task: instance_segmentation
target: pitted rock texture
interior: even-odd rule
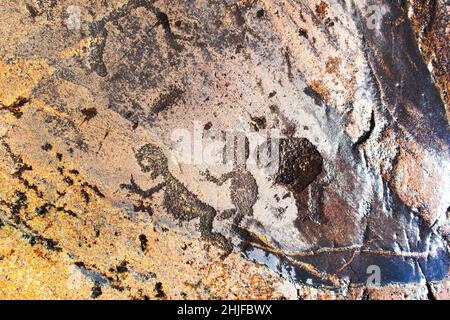
[[[148,0],[80,1],[44,1],[23,0],[0,3],[1,28],[0,71],[0,294],[7,298],[177,299],[244,298],[267,299],[448,299],[449,244],[448,239],[449,178],[448,83],[448,6],[445,1],[299,0],[156,1]],[[375,286],[369,285],[374,265],[381,273]],[[226,140],[230,132],[243,139],[244,152],[238,153],[239,139]]]

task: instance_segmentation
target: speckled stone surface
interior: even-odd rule
[[[448,275],[450,263],[448,235],[450,195],[448,68],[448,39],[449,7],[444,0],[431,1],[201,0],[184,1],[118,0],[40,1],[1,1],[0,87],[0,297],[7,299],[450,299]],[[235,148],[243,136],[244,155],[233,151],[228,163],[210,160]],[[272,154],[276,144],[279,155],[275,169],[262,162],[264,152]],[[230,131],[236,136],[231,144],[212,144],[223,140]],[[191,148],[180,150],[180,140],[189,139]]]

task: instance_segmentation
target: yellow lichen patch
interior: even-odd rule
[[[51,251],[40,245],[31,245],[29,240],[19,231],[10,226],[6,225],[0,228],[0,237],[1,241],[0,250],[0,299],[37,299],[41,300],[50,299],[88,299],[92,298],[93,287],[96,286],[95,282],[83,274],[80,269],[75,266],[72,259],[65,252]],[[125,299],[125,295],[109,286],[102,286],[99,299]]]
[[[32,104],[31,107],[37,110],[43,111],[44,112],[49,115],[57,117],[64,119],[70,119],[69,115],[56,109],[49,106],[40,100],[34,99]]]
[[[0,104],[4,106],[8,106],[12,105],[22,98],[26,98],[29,97],[34,86],[44,77],[52,74],[53,70],[44,60],[38,59],[36,60],[14,60],[7,63],[4,61],[0,61]]]
[[[319,94],[327,101],[330,99],[330,94],[329,90],[325,87],[325,85],[322,80],[312,80],[310,83],[311,88],[316,92]]]
[[[89,37],[83,39],[76,45],[65,49],[58,54],[59,59],[81,58],[85,57],[88,53],[89,52],[89,48],[99,42],[99,38]]]
[[[6,225],[0,228],[0,237],[1,241],[0,250],[0,298],[5,299],[51,299],[88,298],[91,293],[92,282],[83,277],[78,275],[71,265],[70,260],[65,253],[51,252],[40,246],[31,246],[28,239],[24,238],[18,230]]]

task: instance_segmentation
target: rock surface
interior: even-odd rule
[[[450,192],[447,184],[450,178],[448,115],[448,6],[445,1],[319,1],[284,0],[176,1],[127,0],[101,1],[19,1],[0,3],[1,33],[0,76],[0,295],[7,298],[178,299],[244,298],[265,299],[448,299],[449,244],[448,239]]]

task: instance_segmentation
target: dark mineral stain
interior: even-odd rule
[[[99,189],[96,185],[89,184],[88,182],[84,182],[80,185],[83,187],[86,187],[92,190],[97,196],[101,198],[105,198],[105,196]]]
[[[238,54],[244,49],[244,46],[240,44],[237,44],[236,48],[235,53]]]
[[[123,273],[128,272],[128,267],[127,269],[128,262],[124,260],[124,261],[121,262],[116,268],[117,273]]]
[[[308,33],[308,31],[306,30],[307,29],[301,28],[299,30],[299,35],[307,39],[309,38]]]
[[[206,123],[204,126],[204,130],[206,130],[206,131],[211,129],[212,125],[212,123],[210,122]]]
[[[428,293],[427,291],[427,296],[428,300],[437,300],[435,295],[434,295],[432,287],[430,283],[428,281],[426,284],[427,289]]]
[[[48,214],[49,208],[53,207],[53,205],[49,203],[47,203],[39,207],[35,208],[35,213],[38,215],[45,215],[47,212]]]
[[[54,251],[62,251],[62,249],[57,247],[58,243],[57,241],[50,239],[46,238],[42,238],[43,242],[47,248],[48,249]]]
[[[73,179],[69,177],[65,177],[64,179],[64,183],[65,182],[70,186],[74,184],[74,183]]]
[[[52,239],[41,237],[43,236],[32,234],[25,234],[23,238],[27,238],[30,245],[33,246],[37,244],[42,245],[48,249],[48,250],[60,252],[62,251],[62,249],[58,247],[58,242]]]
[[[160,11],[156,13],[156,16],[158,20],[157,25],[161,24],[163,28],[166,33],[166,34],[171,35],[172,33],[169,19],[166,13]]]
[[[65,208],[66,205],[62,206],[56,207],[56,209],[58,212],[62,212],[72,217],[77,218],[78,218],[77,214],[71,210]]]
[[[60,198],[66,195],[66,192],[65,191],[61,191],[57,190],[56,192],[59,198]]]
[[[166,297],[166,295],[164,291],[163,290],[163,286],[161,282],[157,282],[155,285],[155,293],[156,291],[155,297],[161,299],[165,299]]]
[[[58,247],[58,242],[51,239],[43,237],[44,236],[39,235],[37,231],[30,228],[25,221],[20,218],[20,216],[14,216],[14,222],[10,222],[6,221],[6,224],[16,229],[22,233],[23,238],[28,239],[29,245],[33,246],[37,244],[41,245],[47,248],[48,250],[60,252],[63,250]],[[0,224],[5,224],[5,221],[0,218]]]
[[[84,118],[83,123],[88,121],[95,117],[98,113],[96,108],[84,108],[86,109],[82,109],[81,112],[84,116]]]
[[[70,171],[69,169],[69,173],[73,174],[74,175],[78,175],[79,173],[79,171],[75,169],[71,169]]]
[[[417,5],[421,8],[419,10],[415,10],[415,15],[419,17],[420,20],[423,20],[422,24],[423,32],[426,34],[431,32],[435,23],[437,11],[439,7],[438,2],[437,0],[426,0],[422,3],[424,4]],[[406,8],[407,8],[407,2],[402,5]]]
[[[33,18],[33,19],[39,15],[39,13],[36,8],[35,8],[31,5],[30,4],[26,4],[26,8],[29,13],[31,18]]]
[[[150,216],[153,216],[153,209],[151,205],[149,204],[143,204],[145,203],[141,200],[140,200],[138,205],[133,205],[133,211],[136,212],[142,212],[146,213]]]
[[[82,188],[80,192],[83,199],[86,204],[88,204],[90,201],[90,197],[88,193],[83,189]]]
[[[182,51],[183,47],[176,41],[176,37],[172,31],[170,24],[170,20],[168,16],[165,12],[163,12],[158,9],[148,6],[146,6],[152,10],[158,20],[154,27],[161,25],[164,31],[167,44],[173,49],[178,52]]]
[[[2,141],[2,144],[4,148],[5,148],[7,153],[11,158],[15,164],[17,168],[15,172],[11,175],[17,179],[29,190],[33,190],[39,198],[40,198],[44,197],[42,193],[36,185],[32,183],[24,177],[23,176],[24,172],[28,171],[32,171],[33,169],[31,165],[29,165],[23,161],[22,157],[13,153],[9,145],[4,141]]]
[[[14,177],[21,179],[23,179],[23,177],[22,176],[25,171],[32,171],[33,169],[33,167],[25,163],[21,163],[20,162],[19,167],[13,174]]]
[[[257,117],[259,116],[254,116],[256,117],[251,117],[251,120],[257,125],[258,129],[262,129],[262,130],[267,128],[267,121],[265,117],[263,116]]]
[[[43,150],[49,152],[47,151],[51,151],[53,147],[52,146],[50,143],[47,143],[43,145],[42,148]]]
[[[103,137],[102,141],[101,141],[97,150],[97,153],[99,153],[99,152],[102,148],[104,142],[109,135],[110,133],[110,129],[107,129]]]
[[[96,299],[102,295],[102,292],[101,287],[99,283],[95,283],[94,287],[92,289],[91,297],[94,299]]]
[[[361,300],[370,300],[370,297],[369,292],[367,288],[364,288],[362,295]]]
[[[291,82],[293,81],[292,64],[290,56],[290,53],[289,48],[285,48],[284,52],[284,56],[287,68],[287,73],[289,81]]]
[[[15,202],[9,205],[10,211],[11,209],[11,214],[15,215],[19,214],[21,209],[27,207],[27,198],[26,194],[20,191],[16,191],[15,194],[16,198]]]
[[[324,21],[325,26],[328,27],[333,27],[334,25],[334,20],[333,22],[331,18],[326,18]]]
[[[140,234],[142,235],[139,235],[139,238],[141,249],[144,253],[147,249],[148,244],[148,240],[147,238],[144,234]]]
[[[310,141],[305,138],[292,138],[288,139],[279,139],[279,149],[280,159],[278,171],[275,178],[275,183],[285,186],[289,190],[295,193],[303,191],[322,171],[323,159],[315,146]]]
[[[6,106],[2,104],[0,104],[0,110],[7,110],[11,113],[18,119],[23,115],[23,112],[21,110],[22,107],[26,104],[30,102],[30,99],[23,97],[18,97],[16,101],[10,105]]]
[[[322,94],[312,88],[311,86],[307,86],[303,91],[304,91],[304,93],[313,99],[316,105],[322,105],[325,99],[324,98]]]
[[[261,9],[256,12],[256,17],[259,19],[263,18],[265,16],[265,12],[264,9]]]
[[[241,27],[245,25],[245,19],[240,8],[237,5],[232,12],[232,13],[235,19],[236,23],[238,27]]]
[[[367,131],[362,134],[355,143],[355,147],[356,146],[360,145],[366,142],[370,137],[372,133],[375,128],[375,115],[373,109],[372,111],[370,121],[370,125]]]
[[[158,114],[163,111],[164,111],[172,105],[176,103],[181,97],[183,95],[184,91],[176,87],[172,86],[171,86],[168,93],[161,94],[159,98],[155,103],[153,106],[152,111],[153,113]]]
[[[276,105],[272,105],[268,108],[270,108],[271,112],[275,114],[279,117],[283,124],[283,126],[282,133],[287,136],[290,137],[294,135],[296,131],[296,127],[294,123],[287,118],[281,111],[279,107]]]

